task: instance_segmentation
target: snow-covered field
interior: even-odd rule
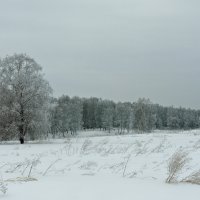
[[[166,184],[168,162],[173,153],[180,149],[189,153],[190,159],[180,175],[180,179],[186,176],[192,172],[200,169],[200,129],[195,131],[177,132],[157,132],[149,134],[138,134],[118,136],[104,136],[92,137],[94,133],[83,133],[75,138],[68,138],[60,140],[52,140],[36,142],[31,142],[21,145],[16,142],[9,142],[5,144],[0,144],[0,179],[4,180],[4,184],[8,189],[5,195],[0,193],[0,199],[11,200],[45,200],[43,199],[53,200],[58,199],[77,200],[81,199],[86,200],[130,200],[162,200],[185,200],[189,198],[192,200],[200,200],[200,186],[189,184]],[[89,136],[90,137],[82,137],[83,134]]]

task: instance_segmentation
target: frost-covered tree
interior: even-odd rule
[[[122,132],[126,129],[128,131],[133,128],[133,114],[132,107],[131,103],[121,103],[121,102],[117,104],[116,103],[115,116],[116,114],[115,119],[115,126],[117,126],[119,134],[120,133],[124,133]]]
[[[71,134],[74,134],[75,133],[82,128],[82,104],[81,99],[77,97],[73,97],[70,102],[69,105],[68,109],[69,125],[69,129],[71,132]]]
[[[38,137],[40,133],[41,134],[45,133],[48,129],[48,108],[49,96],[51,92],[51,89],[48,83],[44,78],[41,72],[42,70],[41,66],[36,63],[35,60],[24,54],[14,54],[16,55],[6,57],[0,61],[0,121],[0,129],[7,135],[3,138],[9,138],[10,134],[14,134],[19,139],[21,143],[24,143],[24,139],[27,134],[32,138]]]
[[[57,106],[55,106],[54,111],[54,125],[55,131],[60,132],[62,133],[63,137],[65,137],[65,133],[69,131],[69,119],[68,112],[70,100],[70,98],[69,96],[65,96],[63,95],[58,99]]]
[[[134,116],[135,122],[135,128],[139,131],[143,132],[150,131],[154,128],[155,124],[155,114],[153,113],[152,104],[149,99],[146,99],[142,98],[144,99],[139,99],[137,103],[135,105],[135,118]]]
[[[174,107],[170,107],[168,108],[167,117],[167,125],[169,129],[179,129],[180,127],[180,119],[178,114],[179,114],[177,109],[172,108]]]
[[[99,99],[97,98],[92,97],[88,99],[85,99],[87,98],[82,99],[83,103],[83,128],[86,129],[94,129],[98,127],[98,124],[96,123],[99,123],[98,119],[99,119],[97,115],[99,103]]]
[[[109,133],[110,132],[114,125],[115,108],[115,106],[114,102],[106,100],[104,100],[103,105],[102,120],[102,129],[103,127],[105,131],[106,129]]]
[[[60,115],[58,100],[59,99],[53,98],[52,99],[50,105],[50,132],[52,135],[54,139],[56,135],[60,130],[60,125],[59,121],[61,116]]]
[[[101,130],[103,126],[102,123],[103,108],[104,103],[103,103],[102,99],[99,99],[97,106],[96,113],[96,118],[95,116],[96,122],[96,128],[99,128]]]
[[[51,111],[51,131],[54,137],[58,132],[62,133],[62,136],[65,137],[65,133],[71,132],[72,135],[82,128],[82,102],[80,98],[76,97],[71,98],[68,96],[64,96],[64,95],[60,97]]]

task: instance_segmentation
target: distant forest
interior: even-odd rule
[[[67,132],[75,133],[77,130],[84,129],[96,129],[105,130],[109,132],[114,129],[120,134],[126,132],[130,132],[131,130],[135,130],[141,133],[144,132],[149,132],[155,129],[167,129],[171,130],[178,129],[195,129],[200,127],[200,110],[195,110],[182,108],[166,107],[156,104],[151,103],[150,99],[140,99],[136,102],[131,103],[127,102],[122,103],[122,102],[115,103],[114,101],[107,100],[103,100],[99,98],[83,98],[75,97],[71,98],[63,95],[63,96],[57,99],[53,99],[51,106],[51,133],[54,134],[61,132],[64,134]]]
[[[113,129],[117,134],[122,134],[126,132],[136,131],[140,133],[146,132],[150,132],[155,129],[167,129],[171,130],[178,129],[195,129],[200,127],[200,110],[195,110],[182,108],[166,107],[151,103],[150,99],[140,99],[136,102],[116,102],[108,100],[104,100],[97,98],[83,98],[75,97],[71,98],[64,95],[59,98],[52,98],[52,90],[48,82],[44,78],[42,71],[42,67],[35,62],[35,60],[25,54],[16,54],[0,59],[0,141],[4,140],[19,139],[23,145],[26,136],[27,139],[37,139],[52,136],[52,137],[61,136],[65,137],[68,134],[75,135],[79,130],[94,129],[104,130],[110,133]]]

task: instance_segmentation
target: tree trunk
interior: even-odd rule
[[[24,144],[24,137],[22,136],[21,135],[19,140],[21,144]]]
[[[20,119],[21,117],[19,128],[19,139],[21,144],[24,144],[25,128],[24,123],[24,108],[22,104],[20,104],[21,109],[20,112]],[[22,98],[22,94],[21,92],[21,96]]]

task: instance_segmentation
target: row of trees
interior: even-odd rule
[[[83,129],[99,129],[106,130],[109,132],[113,129],[117,130],[119,133],[128,132],[132,130],[136,130],[139,132],[148,132],[154,129],[194,129],[200,127],[200,111],[182,108],[166,107],[161,106],[157,104],[152,104],[149,99],[140,99],[134,103],[127,102],[123,103],[116,103],[112,101],[95,98],[80,98],[76,97],[69,99],[71,98],[67,96],[63,96],[58,99],[54,99],[54,105],[51,111],[51,129],[54,134],[57,132],[61,132],[63,133],[71,131],[72,134],[78,130]]]
[[[30,139],[34,139],[47,136],[52,133],[53,137],[60,133],[64,136],[68,133],[73,134],[82,129],[98,129],[105,130],[109,132],[114,128],[119,133],[128,132],[132,130],[136,130],[140,132],[150,131],[154,129],[191,129],[200,127],[200,111],[182,108],[164,107],[156,104],[152,104],[149,99],[140,99],[134,103],[127,102],[123,103],[116,103],[112,101],[95,98],[84,98],[63,96],[57,99],[51,96],[52,89],[44,78],[41,67],[33,59],[26,55],[22,54],[16,54],[0,60],[0,140],[7,140],[15,138],[19,139],[22,144],[26,135]]]

